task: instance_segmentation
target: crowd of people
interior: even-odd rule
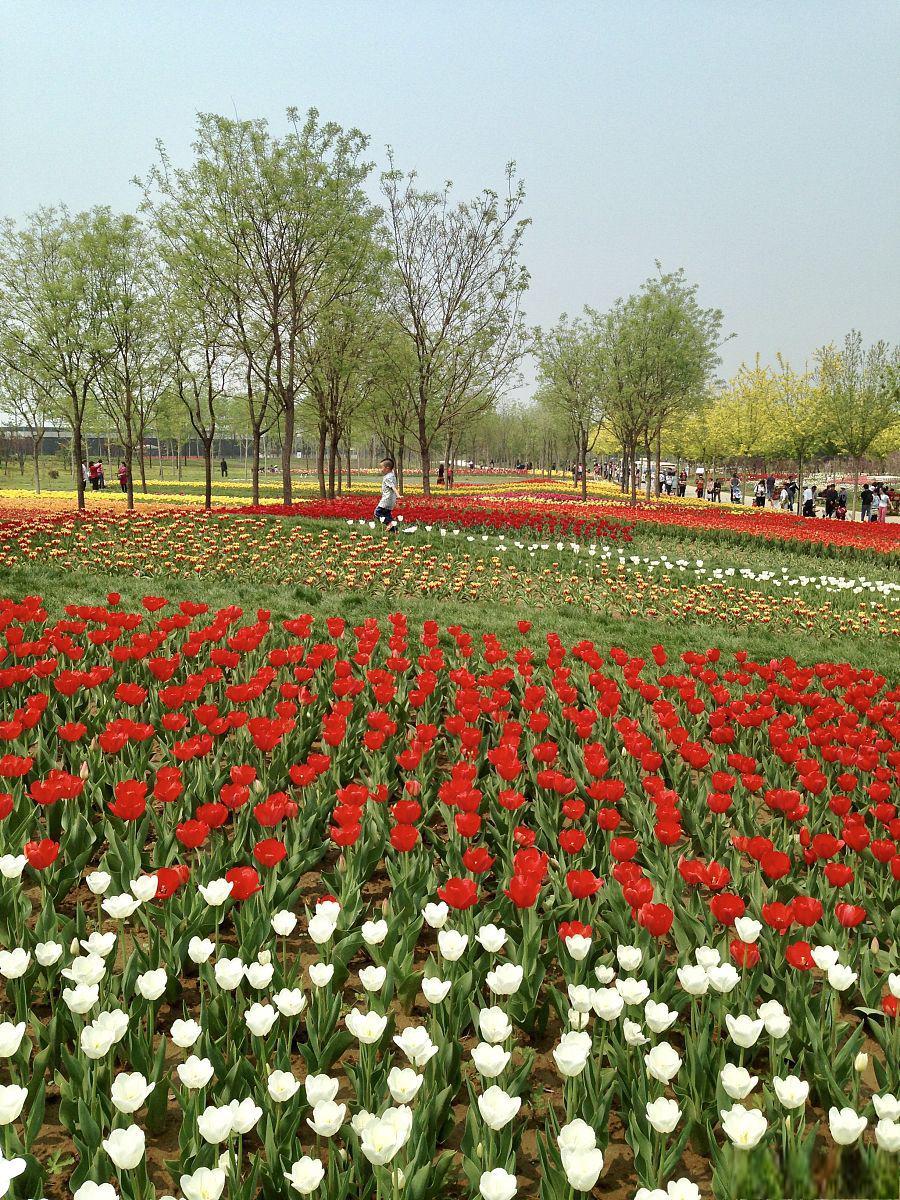
[[[104,466],[102,460],[97,460],[90,460],[81,464],[82,478],[83,485],[86,490],[89,486],[93,491],[106,490],[106,479]],[[121,492],[126,494],[128,490],[128,470],[125,462],[121,460],[117,472],[117,477]]]

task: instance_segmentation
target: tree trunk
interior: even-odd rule
[[[126,470],[126,484],[127,506],[128,510],[134,510],[134,492],[133,469],[134,448],[130,440],[123,448],[123,454]]]
[[[656,476],[655,485],[655,494],[658,498],[661,494],[661,430],[657,433],[655,453]]]
[[[644,450],[647,474],[645,485],[645,495],[648,500],[651,496],[651,444],[649,438],[645,436],[644,443]]]
[[[404,483],[404,465],[405,443],[405,435],[401,433],[397,446],[395,457],[395,471],[397,475],[399,489],[402,494]]]
[[[33,450],[34,476],[35,491],[36,495],[41,495],[40,458],[40,450],[42,438],[32,438]]]
[[[636,441],[631,443],[629,448],[630,464],[630,483],[631,503],[636,506],[637,500],[637,476],[636,453]]]
[[[82,431],[80,418],[73,423],[73,441],[75,465],[75,476],[77,496],[77,506],[80,511],[85,509],[84,477],[82,471],[83,454]]]
[[[853,499],[851,513],[851,520],[855,522],[857,518],[857,504],[859,489],[859,479],[861,472],[861,459],[856,456],[853,460]]]
[[[328,438],[328,474],[327,495],[329,500],[335,499],[335,477],[336,447],[333,433]]]
[[[316,466],[320,498],[325,499],[327,495],[325,476],[325,461],[327,434],[325,422],[320,420],[318,430],[317,457]]]
[[[204,456],[204,507],[207,511],[211,509],[212,487],[213,438],[206,438],[202,440]]]
[[[348,493],[351,489],[351,450],[348,444],[346,448],[345,459],[346,457],[346,484]]]
[[[292,504],[292,477],[291,473],[295,423],[295,408],[293,392],[289,392],[284,398],[284,433],[282,447],[282,473],[284,504]]]
[[[418,438],[421,461],[421,467],[423,490],[425,496],[431,496],[430,467],[430,446],[428,442],[426,425],[424,415],[424,410],[421,410],[418,421]],[[449,471],[449,462],[446,466],[446,470]]]
[[[797,511],[798,515],[802,514],[803,504],[803,485],[802,481],[803,461],[802,454],[797,458],[798,471],[797,504]]]
[[[252,506],[260,506],[260,469],[262,434],[259,426],[254,424],[252,432],[251,488]]]

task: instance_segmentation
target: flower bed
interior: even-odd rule
[[[52,1195],[60,1174],[77,1200],[162,1196],[375,1198],[616,1196],[814,1196],[825,1181],[832,1194],[890,1196],[896,1188],[899,971],[896,932],[900,686],[871,669],[824,661],[812,667],[697,649],[673,660],[657,645],[649,661],[589,642],[533,644],[527,620],[513,640],[405,620],[288,619],[149,596],[132,612],[116,596],[51,617],[39,597],[0,603],[1,762],[0,965],[6,1015],[0,1029],[4,1170],[23,1196]]]

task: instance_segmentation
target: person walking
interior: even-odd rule
[[[765,478],[761,478],[755,486],[754,501],[754,506],[759,507],[764,507],[767,495],[767,482]]]
[[[886,523],[887,512],[889,505],[889,498],[887,488],[888,487],[884,486],[879,489],[877,499],[877,519],[879,523]]]
[[[861,516],[861,521],[869,521],[873,502],[873,493],[868,483],[864,484],[860,494]]]
[[[126,465],[124,461],[121,461],[118,470],[117,474],[121,492],[123,493],[127,493],[128,487],[128,473]]]
[[[91,489],[97,491],[100,486],[100,469],[98,463],[91,459],[88,468],[88,472]]]
[[[734,471],[730,481],[730,501],[734,504],[743,504],[743,495],[741,481],[736,471]]]
[[[815,517],[815,487],[808,484],[803,493],[803,506],[802,515],[805,517]]]
[[[98,460],[96,465],[98,473],[98,486],[100,490],[105,489],[105,475],[102,460]]]
[[[766,494],[770,506],[774,506],[775,501],[776,483],[776,477],[771,471],[766,478]]]
[[[220,469],[221,477],[224,479],[228,477],[228,465],[227,460],[223,457],[220,463]]]
[[[391,532],[395,532],[397,528],[397,522],[394,512],[397,502],[401,497],[395,472],[395,463],[393,458],[384,458],[381,463],[381,467],[383,474],[381,496],[374,514],[376,519]]]

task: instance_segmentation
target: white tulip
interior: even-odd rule
[[[567,951],[572,959],[577,962],[583,961],[590,952],[592,945],[592,940],[580,934],[577,934],[568,936],[563,940]]]
[[[623,1034],[626,1042],[629,1046],[636,1047],[647,1043],[649,1039],[644,1033],[642,1028],[639,1023],[626,1018],[623,1022]]]
[[[297,924],[297,916],[288,910],[281,910],[272,916],[271,921],[271,925],[276,935],[283,937],[291,936]]]
[[[107,1030],[112,1036],[114,1042],[121,1041],[128,1029],[130,1019],[128,1014],[120,1009],[109,1011],[101,1011],[95,1019],[94,1024],[99,1028]]]
[[[621,977],[615,981],[615,988],[626,1005],[632,1006],[644,1003],[650,995],[650,986],[645,980],[627,977]]]
[[[167,974],[163,967],[140,974],[136,980],[136,989],[143,998],[152,1002],[159,999],[165,991],[167,983]]]
[[[139,1072],[130,1073],[122,1072],[116,1075],[111,1088],[111,1098],[115,1106],[120,1112],[128,1114],[136,1112],[145,1102],[154,1089],[155,1083],[147,1081],[143,1074]]]
[[[882,1117],[875,1126],[875,1134],[878,1147],[888,1153],[894,1154],[900,1152],[900,1123]]]
[[[661,1097],[651,1102],[647,1102],[645,1110],[648,1122],[656,1132],[666,1134],[672,1132],[676,1127],[681,1116],[681,1111],[676,1101]]]
[[[559,1042],[552,1051],[554,1060],[559,1071],[564,1077],[575,1077],[583,1071],[587,1063],[592,1044],[592,1039],[588,1033],[579,1031],[570,1031],[562,1035]]]
[[[847,990],[858,978],[858,974],[849,967],[838,963],[836,963],[827,969],[826,976],[829,985],[837,991],[842,992]]]
[[[734,923],[734,928],[739,939],[746,944],[754,944],[758,939],[762,930],[762,924],[758,921],[745,915],[736,919]]]
[[[511,1200],[517,1194],[517,1183],[516,1176],[511,1174],[504,1169],[499,1167],[481,1174],[479,1182],[479,1192],[483,1200]]]
[[[487,972],[486,981],[488,988],[497,995],[513,995],[520,989],[524,974],[524,968],[520,965],[508,962],[503,962]]]
[[[878,1117],[885,1120],[894,1121],[900,1120],[900,1100],[891,1093],[886,1093],[882,1095],[876,1094],[871,1097]]]
[[[426,904],[423,910],[423,917],[426,924],[433,929],[440,930],[445,925],[449,915],[449,907],[444,901],[435,903],[433,902]]]
[[[197,888],[209,907],[221,907],[232,893],[233,883],[223,878],[219,878],[205,885],[200,883]]]
[[[812,948],[811,955],[816,966],[821,970],[826,971],[839,962],[839,952],[833,947],[826,945],[817,945]]]
[[[729,1034],[737,1046],[744,1048],[752,1047],[758,1039],[764,1026],[764,1022],[744,1014],[736,1016],[726,1013],[725,1021]]]
[[[756,1146],[765,1134],[767,1127],[766,1118],[760,1110],[747,1108],[736,1102],[730,1110],[720,1112],[723,1129],[734,1146],[740,1149],[749,1150]]]
[[[181,1048],[190,1048],[195,1044],[202,1034],[203,1030],[199,1023],[192,1019],[187,1020],[177,1019],[171,1025],[170,1035],[175,1045]]]
[[[339,1080],[324,1074],[319,1075],[308,1075],[304,1084],[307,1101],[314,1109],[316,1105],[334,1100],[339,1090]]]
[[[415,1027],[411,1026],[406,1028],[399,1034],[394,1035],[393,1041],[407,1057],[414,1066],[423,1067],[438,1051],[438,1047],[433,1044],[427,1030],[423,1027]]]
[[[589,1012],[580,1012],[574,1009],[569,1009],[567,1015],[567,1023],[572,1030],[586,1030],[589,1026],[591,1017]]]
[[[320,989],[329,985],[334,975],[334,965],[319,962],[308,965],[307,970],[310,980],[315,987]]]
[[[28,969],[31,959],[31,954],[23,948],[17,947],[10,951],[0,951],[0,975],[10,980],[22,977]]]
[[[208,961],[211,957],[215,950],[215,944],[211,939],[194,936],[190,940],[188,947],[188,955],[192,962],[199,965]]]
[[[291,1017],[300,1015],[306,1007],[307,1003],[306,996],[300,988],[283,988],[273,995],[272,999],[279,1012],[284,1016]]]
[[[217,959],[214,965],[214,975],[217,985],[225,991],[235,991],[242,981],[245,973],[245,966],[240,957],[236,956],[232,958],[222,957]]]
[[[159,880],[155,874],[150,874],[130,881],[129,888],[135,898],[141,902],[148,902],[155,898],[158,890]]]
[[[85,881],[92,894],[97,895],[103,895],[108,889],[112,882],[110,874],[101,870],[95,870],[88,874]]]
[[[477,1071],[486,1078],[494,1078],[498,1076],[504,1071],[510,1060],[510,1053],[498,1045],[492,1045],[485,1042],[480,1042],[471,1050],[471,1056]]]
[[[596,1148],[586,1150],[567,1152],[561,1155],[562,1164],[568,1183],[576,1192],[588,1192],[592,1191],[603,1168],[604,1160],[602,1152]]]
[[[439,952],[444,959],[451,962],[456,961],[461,958],[468,945],[468,936],[451,929],[441,929],[438,933],[438,946]]]
[[[615,971],[611,967],[603,965],[598,965],[594,967],[594,974],[599,984],[603,987],[610,985],[615,977]]]
[[[640,947],[633,945],[618,945],[616,951],[616,957],[620,967],[623,971],[634,972],[638,970],[643,959],[643,952]]]
[[[893,997],[900,1000],[900,973],[895,973],[891,972],[888,976],[888,983],[889,989]]]
[[[504,947],[509,937],[505,930],[491,923],[481,926],[474,936],[484,950],[490,953],[497,953]]]
[[[502,1130],[519,1112],[522,1102],[520,1097],[513,1097],[497,1085],[491,1085],[483,1094],[478,1097],[478,1107],[482,1118],[489,1128],[496,1131]]]
[[[132,1170],[143,1160],[145,1151],[145,1136],[143,1130],[133,1124],[127,1127],[112,1130],[108,1138],[102,1140],[102,1146],[113,1163],[119,1170]]]
[[[364,989],[369,992],[378,992],[384,985],[387,973],[386,968],[372,965],[370,965],[360,970],[359,975],[360,982]]]
[[[789,1075],[783,1078],[777,1076],[773,1077],[773,1086],[780,1104],[785,1108],[792,1109],[802,1107],[806,1102],[810,1088],[808,1083],[801,1080],[795,1075]]]
[[[484,1041],[491,1043],[502,1043],[512,1036],[513,1030],[511,1022],[504,1010],[497,1006],[480,1009],[478,1021],[480,1033]]]
[[[682,1064],[682,1059],[670,1043],[663,1041],[651,1049],[645,1057],[645,1064],[649,1075],[660,1082],[669,1083],[677,1074]]]
[[[43,967],[49,967],[54,965],[62,957],[63,951],[63,946],[55,941],[39,942],[35,947],[35,958],[39,965]]]
[[[175,1068],[181,1082],[187,1089],[194,1090],[205,1087],[213,1077],[214,1069],[210,1060],[192,1055]]]
[[[624,1008],[624,999],[616,988],[601,987],[594,991],[593,1004],[594,1011],[599,1018],[605,1021],[610,1022],[617,1020]]]
[[[112,1031],[94,1023],[90,1023],[82,1028],[79,1037],[79,1044],[82,1051],[89,1060],[96,1061],[106,1056],[111,1049],[115,1041]]]
[[[706,971],[699,965],[688,964],[677,969],[677,976],[684,991],[693,996],[703,995],[708,991],[709,981]]]
[[[392,1098],[396,1104],[410,1104],[416,1097],[424,1081],[424,1077],[411,1068],[403,1068],[393,1067],[389,1073],[387,1083]]]
[[[720,964],[721,958],[720,952],[714,948],[703,945],[695,948],[695,959],[698,965],[708,972]]]
[[[62,994],[64,1002],[71,1012],[82,1015],[88,1012],[97,1002],[99,998],[99,988],[95,985],[79,985],[74,988],[65,988]]]
[[[432,976],[430,977],[423,977],[421,987],[422,993],[429,1004],[436,1005],[440,1004],[447,997],[452,985],[452,981],[448,980],[442,980],[437,977]]]
[[[839,1109],[832,1105],[829,1110],[829,1127],[833,1140],[839,1145],[849,1145],[858,1140],[867,1125],[867,1118],[856,1113],[854,1109],[847,1107]]]
[[[720,994],[729,994],[740,981],[740,974],[731,963],[726,962],[707,969],[707,976],[714,991]]]
[[[381,1118],[369,1115],[360,1133],[360,1147],[367,1160],[376,1166],[383,1165],[391,1161],[408,1140],[412,1129],[412,1112],[406,1105],[394,1108],[389,1108]]]
[[[271,1030],[277,1018],[277,1011],[272,1005],[255,1002],[243,1014],[244,1021],[250,1033],[258,1037],[266,1037]]]
[[[228,1104],[232,1114],[233,1128],[236,1133],[242,1135],[252,1131],[262,1115],[262,1109],[256,1105],[252,1098],[247,1098],[241,1101],[233,1100]]]
[[[574,1010],[581,1013],[587,1013],[591,1011],[593,1003],[594,989],[585,985],[573,984],[571,983],[567,985],[567,991],[569,1003]]]
[[[101,908],[114,920],[127,920],[139,907],[141,902],[127,893],[107,897],[102,901]]]
[[[291,1173],[285,1173],[285,1177],[292,1189],[302,1195],[308,1195],[317,1190],[324,1177],[325,1169],[321,1161],[305,1155],[291,1165]]]
[[[581,1151],[592,1149],[596,1147],[596,1134],[592,1127],[580,1118],[576,1118],[561,1127],[557,1136],[558,1145],[561,1153]]]
[[[210,1144],[219,1144],[225,1141],[235,1132],[234,1125],[234,1118],[230,1105],[220,1106],[207,1106],[197,1118],[198,1129],[204,1140]]]
[[[267,989],[271,983],[274,973],[274,965],[270,962],[257,961],[247,965],[245,969],[245,977],[250,986],[255,990],[260,991]]]
[[[743,1100],[751,1093],[758,1083],[758,1077],[752,1075],[743,1067],[728,1063],[720,1071],[720,1080],[725,1091],[732,1100]]]
[[[179,1180],[180,1188],[185,1200],[220,1200],[225,1188],[226,1180],[226,1171],[220,1167],[212,1168],[201,1167],[197,1169],[190,1175],[182,1175]]]
[[[307,1125],[320,1137],[330,1137],[337,1133],[343,1124],[346,1116],[346,1105],[337,1103],[333,1101],[324,1101],[313,1108],[312,1118],[307,1118]]]
[[[0,1086],[0,1125],[4,1126],[10,1124],[18,1119],[21,1113],[28,1094],[27,1089],[18,1085]]]
[[[645,1019],[652,1032],[658,1034],[670,1028],[678,1018],[677,1011],[670,1010],[665,1003],[659,1003],[648,998],[644,1008]]]
[[[387,1017],[372,1011],[364,1013],[354,1007],[344,1019],[347,1030],[363,1044],[373,1044],[379,1041],[383,1035],[387,1025]]]
[[[365,943],[370,946],[382,944],[386,937],[388,932],[388,922],[384,919],[380,919],[375,921],[366,921],[361,928],[361,934]]]
[[[665,1193],[666,1200],[701,1200],[701,1193],[699,1187],[692,1181],[684,1177],[677,1180],[670,1181],[667,1186]]]
[[[4,878],[10,880],[16,880],[20,879],[28,863],[28,859],[26,855],[22,854],[15,855],[11,854],[3,854],[0,858],[0,874]]]
[[[97,1184],[92,1181],[87,1181],[73,1192],[73,1200],[119,1200],[119,1195],[113,1186],[107,1183]],[[12,1160],[22,1162],[22,1170],[25,1170],[25,1160]]]
[[[102,957],[92,954],[75,957],[69,967],[63,969],[60,973],[63,977],[77,984],[91,985],[100,983],[106,975],[106,967]]]
[[[273,1070],[269,1075],[267,1081],[267,1089],[270,1096],[276,1103],[283,1103],[292,1099],[302,1085],[289,1071]]]
[[[317,915],[310,920],[308,926],[308,932],[310,937],[316,945],[322,945],[328,942],[333,936],[335,932],[335,924],[326,917]]]
[[[0,1058],[7,1058],[14,1057],[19,1051],[26,1029],[26,1025],[24,1021],[15,1024],[5,1021],[0,1024]]]

